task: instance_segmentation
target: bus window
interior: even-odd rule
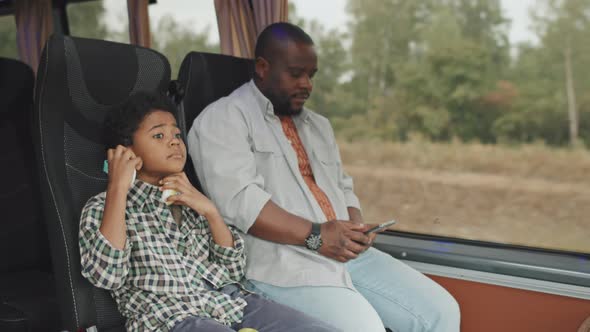
[[[0,57],[10,58],[17,59],[18,55],[16,37],[16,27],[15,20],[13,15],[5,15],[0,17]]]
[[[219,53],[219,38],[213,1],[198,1],[169,0],[158,2],[149,6],[150,26],[152,41],[151,47],[165,55],[170,60],[172,77],[176,77],[182,61],[188,52],[195,51]]]
[[[590,243],[587,238],[590,225],[590,152],[590,48],[587,42],[590,26],[588,1],[427,1],[405,0],[384,2],[377,0],[317,1],[291,0],[290,20],[308,30],[316,42],[319,55],[319,69],[308,106],[329,118],[334,126],[346,171],[353,176],[367,222],[381,222],[394,218],[398,220],[393,230],[438,236],[584,253],[590,253]]]
[[[67,11],[70,35],[78,37],[98,39],[129,43],[127,1],[108,0],[106,1],[72,2],[67,5]]]

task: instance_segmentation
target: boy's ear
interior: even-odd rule
[[[140,171],[143,166],[143,161],[141,157],[137,155],[136,150],[135,152],[132,145],[130,145],[126,147],[128,148],[126,149],[130,149],[135,155],[139,160],[139,164],[135,166],[136,170],[136,171]]]

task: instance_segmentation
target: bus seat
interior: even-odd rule
[[[46,219],[62,323],[61,329],[76,331],[95,327],[102,331],[124,331],[124,321],[108,291],[94,287],[82,276],[78,241],[79,221],[81,210],[90,197],[106,189],[107,176],[101,171],[105,157],[101,127],[106,111],[137,91],[155,91],[166,92],[170,79],[170,65],[163,55],[147,48],[112,42],[64,36],[51,36],[45,46],[39,67],[35,90],[35,111],[34,136],[39,169],[41,191]]]
[[[3,179],[0,194],[0,212],[2,216],[0,223],[0,331],[37,331],[58,330],[59,314],[56,304],[54,280],[52,276],[47,236],[42,218],[42,211],[34,158],[34,150],[31,135],[31,124],[34,76],[32,70],[25,64],[15,60],[0,58],[0,112],[1,172]]]
[[[183,133],[187,133],[195,119],[206,106],[220,98],[228,95],[234,90],[252,78],[254,70],[254,64],[253,60],[224,55],[198,52],[191,52],[184,59],[181,65],[178,76],[178,84],[182,89],[177,88],[173,90],[182,90],[182,96],[175,97],[179,112],[179,125]],[[189,156],[185,169],[187,176],[191,181],[201,191],[201,187],[196,175]]]

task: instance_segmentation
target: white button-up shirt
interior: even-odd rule
[[[247,234],[248,229],[253,225],[265,204],[270,200],[290,213],[315,222],[325,222],[325,215],[301,175],[296,153],[285,136],[279,119],[274,113],[272,104],[259,90],[251,80],[237,89],[229,95],[209,105],[195,120],[188,135],[188,147],[197,174],[205,192],[214,202],[226,221],[244,232],[247,254],[246,278],[284,287],[303,286],[336,286],[352,288],[352,282],[344,264],[315,253],[302,246],[286,245],[264,240]],[[347,207],[361,208],[354,192],[352,179],[343,172],[340,156],[331,125],[326,118],[305,108],[294,120],[300,137],[308,155],[316,182],[329,198],[338,219],[349,220]]]

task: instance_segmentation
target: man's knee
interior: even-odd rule
[[[441,287],[442,289],[440,293],[433,297],[433,301],[434,309],[430,324],[428,331],[433,331],[458,332],[460,324],[460,308],[458,303],[453,296]]]
[[[374,308],[359,294],[361,299],[355,303],[342,303],[341,306],[349,306],[348,310],[343,310],[343,307],[339,307],[334,308],[342,313],[331,318],[334,320],[333,324],[343,331],[350,332],[360,331],[365,332],[381,332],[385,330],[382,320]]]

